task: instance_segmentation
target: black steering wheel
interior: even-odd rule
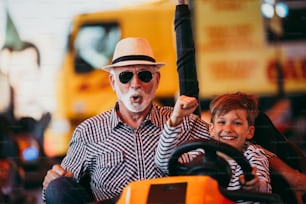
[[[168,164],[168,168],[170,176],[183,175],[207,175],[217,180],[219,184],[223,187],[227,187],[231,179],[232,173],[230,166],[226,160],[221,156],[217,155],[217,151],[226,155],[230,157],[236,161],[240,165],[246,180],[249,181],[254,178],[252,174],[252,168],[247,160],[242,153],[237,150],[230,145],[214,140],[202,139],[198,140],[190,141],[179,146],[177,148],[171,157]],[[197,149],[202,149],[205,153],[196,157],[193,161],[188,164],[181,164],[178,159],[184,154],[191,151]]]
[[[277,194],[272,194],[249,191],[241,190],[243,189],[235,190],[225,190],[228,185],[231,177],[231,169],[227,161],[221,156],[216,153],[219,152],[224,154],[232,158],[240,165],[246,180],[246,181],[250,181],[255,177],[251,174],[252,168],[248,161],[243,154],[231,146],[227,144],[214,140],[200,139],[202,140],[198,140],[190,141],[179,146],[177,148],[171,157],[168,164],[168,168],[170,176],[183,175],[207,175],[217,180],[219,187],[220,192],[226,197],[233,201],[244,200],[256,201],[261,202],[273,204],[282,204],[283,202]],[[178,159],[184,154],[193,150],[197,150],[198,149],[202,149],[205,153],[195,158],[193,161],[186,165],[181,164]]]

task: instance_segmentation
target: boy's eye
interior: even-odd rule
[[[235,120],[234,125],[238,125],[236,126],[241,125],[242,125],[242,122],[238,121],[236,121]]]
[[[226,122],[222,120],[218,121],[217,120],[217,124],[224,125]]]

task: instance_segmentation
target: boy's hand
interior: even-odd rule
[[[257,191],[259,187],[259,179],[257,175],[256,176],[256,171],[257,171],[256,167],[253,167],[252,171],[252,175],[255,177],[253,179],[247,182],[246,183],[244,175],[241,175],[239,178],[240,184],[241,182],[242,188],[243,190],[252,191]]]
[[[178,0],[178,4],[186,4],[185,0]]]
[[[198,105],[198,102],[196,98],[183,95],[181,95],[176,102],[174,109],[170,117],[169,121],[169,125],[173,127],[176,126],[182,122],[183,117],[188,115],[194,112]]]

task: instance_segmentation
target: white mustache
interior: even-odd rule
[[[129,90],[129,92],[125,94],[129,97],[129,98],[135,96],[143,96],[144,95],[142,91],[140,90],[135,90],[137,91],[133,90]]]

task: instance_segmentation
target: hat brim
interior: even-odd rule
[[[154,62],[138,60],[131,60],[127,61],[123,61],[113,64],[107,65],[102,67],[102,69],[106,71],[110,71],[111,68],[126,66],[133,65],[151,65],[156,66],[157,70],[158,69],[165,65],[165,63],[161,62]]]

